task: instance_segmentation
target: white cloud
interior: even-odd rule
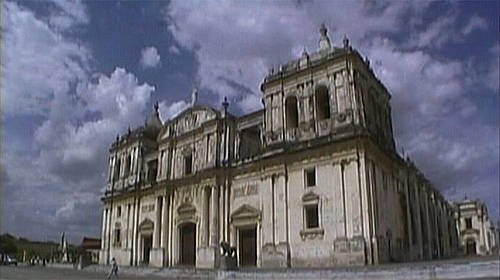
[[[474,31],[477,30],[483,30],[487,28],[487,23],[485,19],[477,15],[473,15],[469,20],[469,22],[463,27],[462,32],[463,35],[468,35]]]
[[[68,112],[63,113],[59,112],[53,116],[66,116],[62,119],[56,117],[47,119],[37,130],[35,134],[36,145],[43,148],[39,160],[51,173],[58,176],[62,180],[71,180],[76,181],[80,179],[99,183],[101,173],[107,169],[101,169],[106,162],[101,156],[106,154],[107,148],[117,134],[126,130],[128,126],[133,127],[143,124],[146,107],[155,88],[146,84],[139,85],[136,77],[122,68],[117,68],[110,76],[100,75],[96,83],[88,82],[82,82],[78,87],[77,95],[81,101],[78,105],[73,103],[59,104],[58,107],[77,109],[78,114],[88,113],[100,116],[94,119],[86,121],[80,120],[78,124],[70,122],[72,113]],[[61,135],[55,139],[54,135]]]
[[[160,102],[159,105],[159,110],[161,115],[161,119],[166,121],[171,119],[175,117],[184,110],[188,108],[190,104],[183,100],[179,101],[177,101],[170,104],[168,104],[164,101]]]
[[[260,105],[256,97],[246,98],[236,98],[242,95],[253,94],[260,97],[259,85],[269,69],[298,56],[305,45],[310,50],[316,50],[320,23],[325,22],[331,28],[329,33],[334,44],[339,45],[344,34],[348,34],[355,43],[370,33],[383,31],[390,32],[397,31],[405,11],[412,10],[418,13],[427,3],[418,5],[408,2],[396,2],[386,6],[369,2],[323,2],[319,3],[303,2],[267,2],[256,5],[241,2],[221,1],[215,6],[207,2],[172,1],[168,7],[166,17],[171,31],[180,46],[195,51],[200,64],[198,72],[201,87],[210,89],[218,94],[221,101],[223,96],[240,100],[236,105],[244,111],[259,109]],[[359,21],[353,21],[354,18],[365,18],[369,24]]]
[[[71,27],[88,22],[84,5],[79,2],[56,1],[57,8],[51,15],[64,15],[68,21],[63,24],[54,22],[54,17],[38,17],[31,11],[13,2],[3,1],[2,5],[3,41],[2,55],[3,81],[1,94],[4,118],[10,120],[28,118],[33,121],[29,140],[23,140],[24,148],[18,146],[16,137],[3,137],[2,169],[5,174],[4,193],[13,199],[4,202],[9,211],[3,230],[12,230],[29,237],[41,238],[40,232],[33,232],[37,228],[45,228],[48,234],[64,230],[72,231],[75,236],[82,234],[98,234],[100,205],[99,197],[105,181],[108,147],[118,133],[123,133],[129,125],[135,127],[143,123],[154,87],[139,83],[135,75],[117,67],[111,74],[92,74],[88,63],[92,60],[91,53],[86,47],[64,35],[72,31]],[[82,208],[91,209],[83,213]],[[34,227],[25,227],[30,223]]]
[[[157,49],[154,47],[145,47],[141,52],[141,57],[140,62],[143,68],[154,68],[160,65],[160,56],[158,53]]]
[[[453,27],[456,21],[457,17],[457,13],[449,13],[439,17],[439,18],[429,24],[425,30],[421,32],[415,32],[415,38],[410,42],[410,46],[413,47],[423,48],[428,47],[440,47],[444,44],[452,39],[454,35]]]
[[[59,30],[67,30],[75,26],[75,25],[86,24],[90,21],[85,6],[81,1],[77,0],[72,1],[66,0],[50,0],[58,9],[52,9],[49,17],[49,21],[50,25]]]
[[[66,93],[75,82],[86,78],[90,53],[86,48],[61,36],[58,32],[51,29],[47,23],[36,18],[33,13],[12,2],[3,1],[3,37],[4,44],[2,50],[3,59],[2,64],[3,70],[2,103],[9,105],[3,107],[5,115],[20,115],[35,114],[48,115],[51,100],[62,94]]]
[[[173,54],[180,54],[180,51],[178,47],[174,45],[173,45],[169,47],[169,52]]]
[[[488,66],[487,73],[484,73],[484,80],[487,87],[492,90],[495,94],[499,94],[500,72],[499,73],[500,63],[500,43],[498,43],[493,47],[491,48],[489,52],[490,58],[490,65]]]
[[[46,214],[39,216],[35,224],[42,226],[52,233],[65,230],[79,237],[82,233],[98,234],[101,204],[99,200],[106,179],[108,149],[117,133],[123,133],[129,125],[135,127],[143,124],[145,115],[148,110],[147,105],[155,88],[146,84],[140,84],[134,75],[121,68],[117,68],[109,76],[102,73],[96,81],[81,81],[76,93],[77,99],[72,99],[69,92],[51,101],[50,112],[45,120],[35,130],[33,144],[38,152],[24,155],[14,154],[8,148],[10,144],[6,143],[6,152],[2,159],[10,183],[5,184],[8,191],[15,199],[6,202],[6,206],[14,212],[18,220],[8,217],[7,222],[9,230],[15,229],[28,236],[38,236],[21,225],[33,219],[26,212],[32,213],[35,208]],[[94,117],[86,119],[80,116],[91,113]],[[80,209],[88,209],[84,213]]]
[[[417,28],[412,31],[407,47],[416,48],[441,48],[446,44],[452,42],[463,42],[468,35],[477,30],[483,30],[487,28],[487,24],[485,19],[477,15],[471,16],[467,24],[460,28],[461,23],[459,21],[459,13],[457,9],[452,9],[448,12],[441,15],[424,26],[419,28],[424,28],[421,31]]]

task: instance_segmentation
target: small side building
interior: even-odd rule
[[[97,238],[84,237],[80,246],[83,251],[85,252],[87,260],[91,263],[99,263],[99,255],[101,247],[101,239]]]
[[[477,200],[472,200],[466,199],[463,201],[455,203],[455,215],[457,230],[459,237],[459,245],[465,255],[490,255],[497,249],[498,243],[495,226],[490,220],[488,216],[488,211],[485,204]]]

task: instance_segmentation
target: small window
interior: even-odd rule
[[[315,169],[307,169],[309,170],[305,170],[305,179],[306,187],[312,187],[316,186],[316,178]]]
[[[184,156],[184,174],[187,175],[192,174],[192,154],[191,154]]]
[[[317,204],[315,205],[309,205],[305,206],[306,229],[319,228],[319,221],[318,210],[318,206]]]
[[[471,229],[472,227],[472,219],[470,218],[465,218],[465,221],[466,229]]]
[[[117,209],[117,217],[121,217],[121,206],[118,206]]]

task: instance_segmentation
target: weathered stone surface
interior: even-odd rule
[[[218,244],[223,241],[236,249],[240,263],[261,268],[322,267],[375,264],[449,257],[457,254],[459,242],[452,207],[422,174],[409,159],[403,159],[396,151],[392,128],[390,94],[374,74],[368,63],[348,43],[342,47],[327,44],[327,34],[322,32],[320,51],[303,55],[266,76],[261,87],[264,109],[241,117],[231,115],[226,100],[220,110],[195,103],[176,117],[161,124],[157,107],[144,127],[140,127],[119,138],[110,149],[107,189],[104,199],[101,264],[114,256],[120,265],[143,265],[148,266],[216,268],[224,261],[218,259]],[[488,245],[478,242],[477,248],[488,250]]]

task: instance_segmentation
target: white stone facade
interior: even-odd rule
[[[489,255],[498,252],[498,234],[494,225],[489,219],[486,205],[479,201],[466,199],[466,200],[455,204],[455,214],[457,230],[459,235],[459,245],[462,253],[468,255]]]
[[[219,244],[223,241],[235,247],[239,266],[276,267],[324,267],[340,265],[363,265],[447,257],[456,253],[458,242],[452,207],[408,159],[401,158],[395,150],[389,93],[383,84],[376,78],[367,61],[345,41],[341,49],[326,43],[326,30],[322,29],[321,50],[310,55],[305,52],[302,57],[271,71],[262,84],[264,109],[241,117],[236,117],[227,113],[227,103],[219,110],[195,104],[173,119],[164,123],[160,121],[157,107],[145,125],[117,138],[110,149],[108,186],[104,198],[101,262],[106,264],[113,256],[120,265],[147,265],[157,267],[194,266],[202,268],[216,268],[219,264]]]

